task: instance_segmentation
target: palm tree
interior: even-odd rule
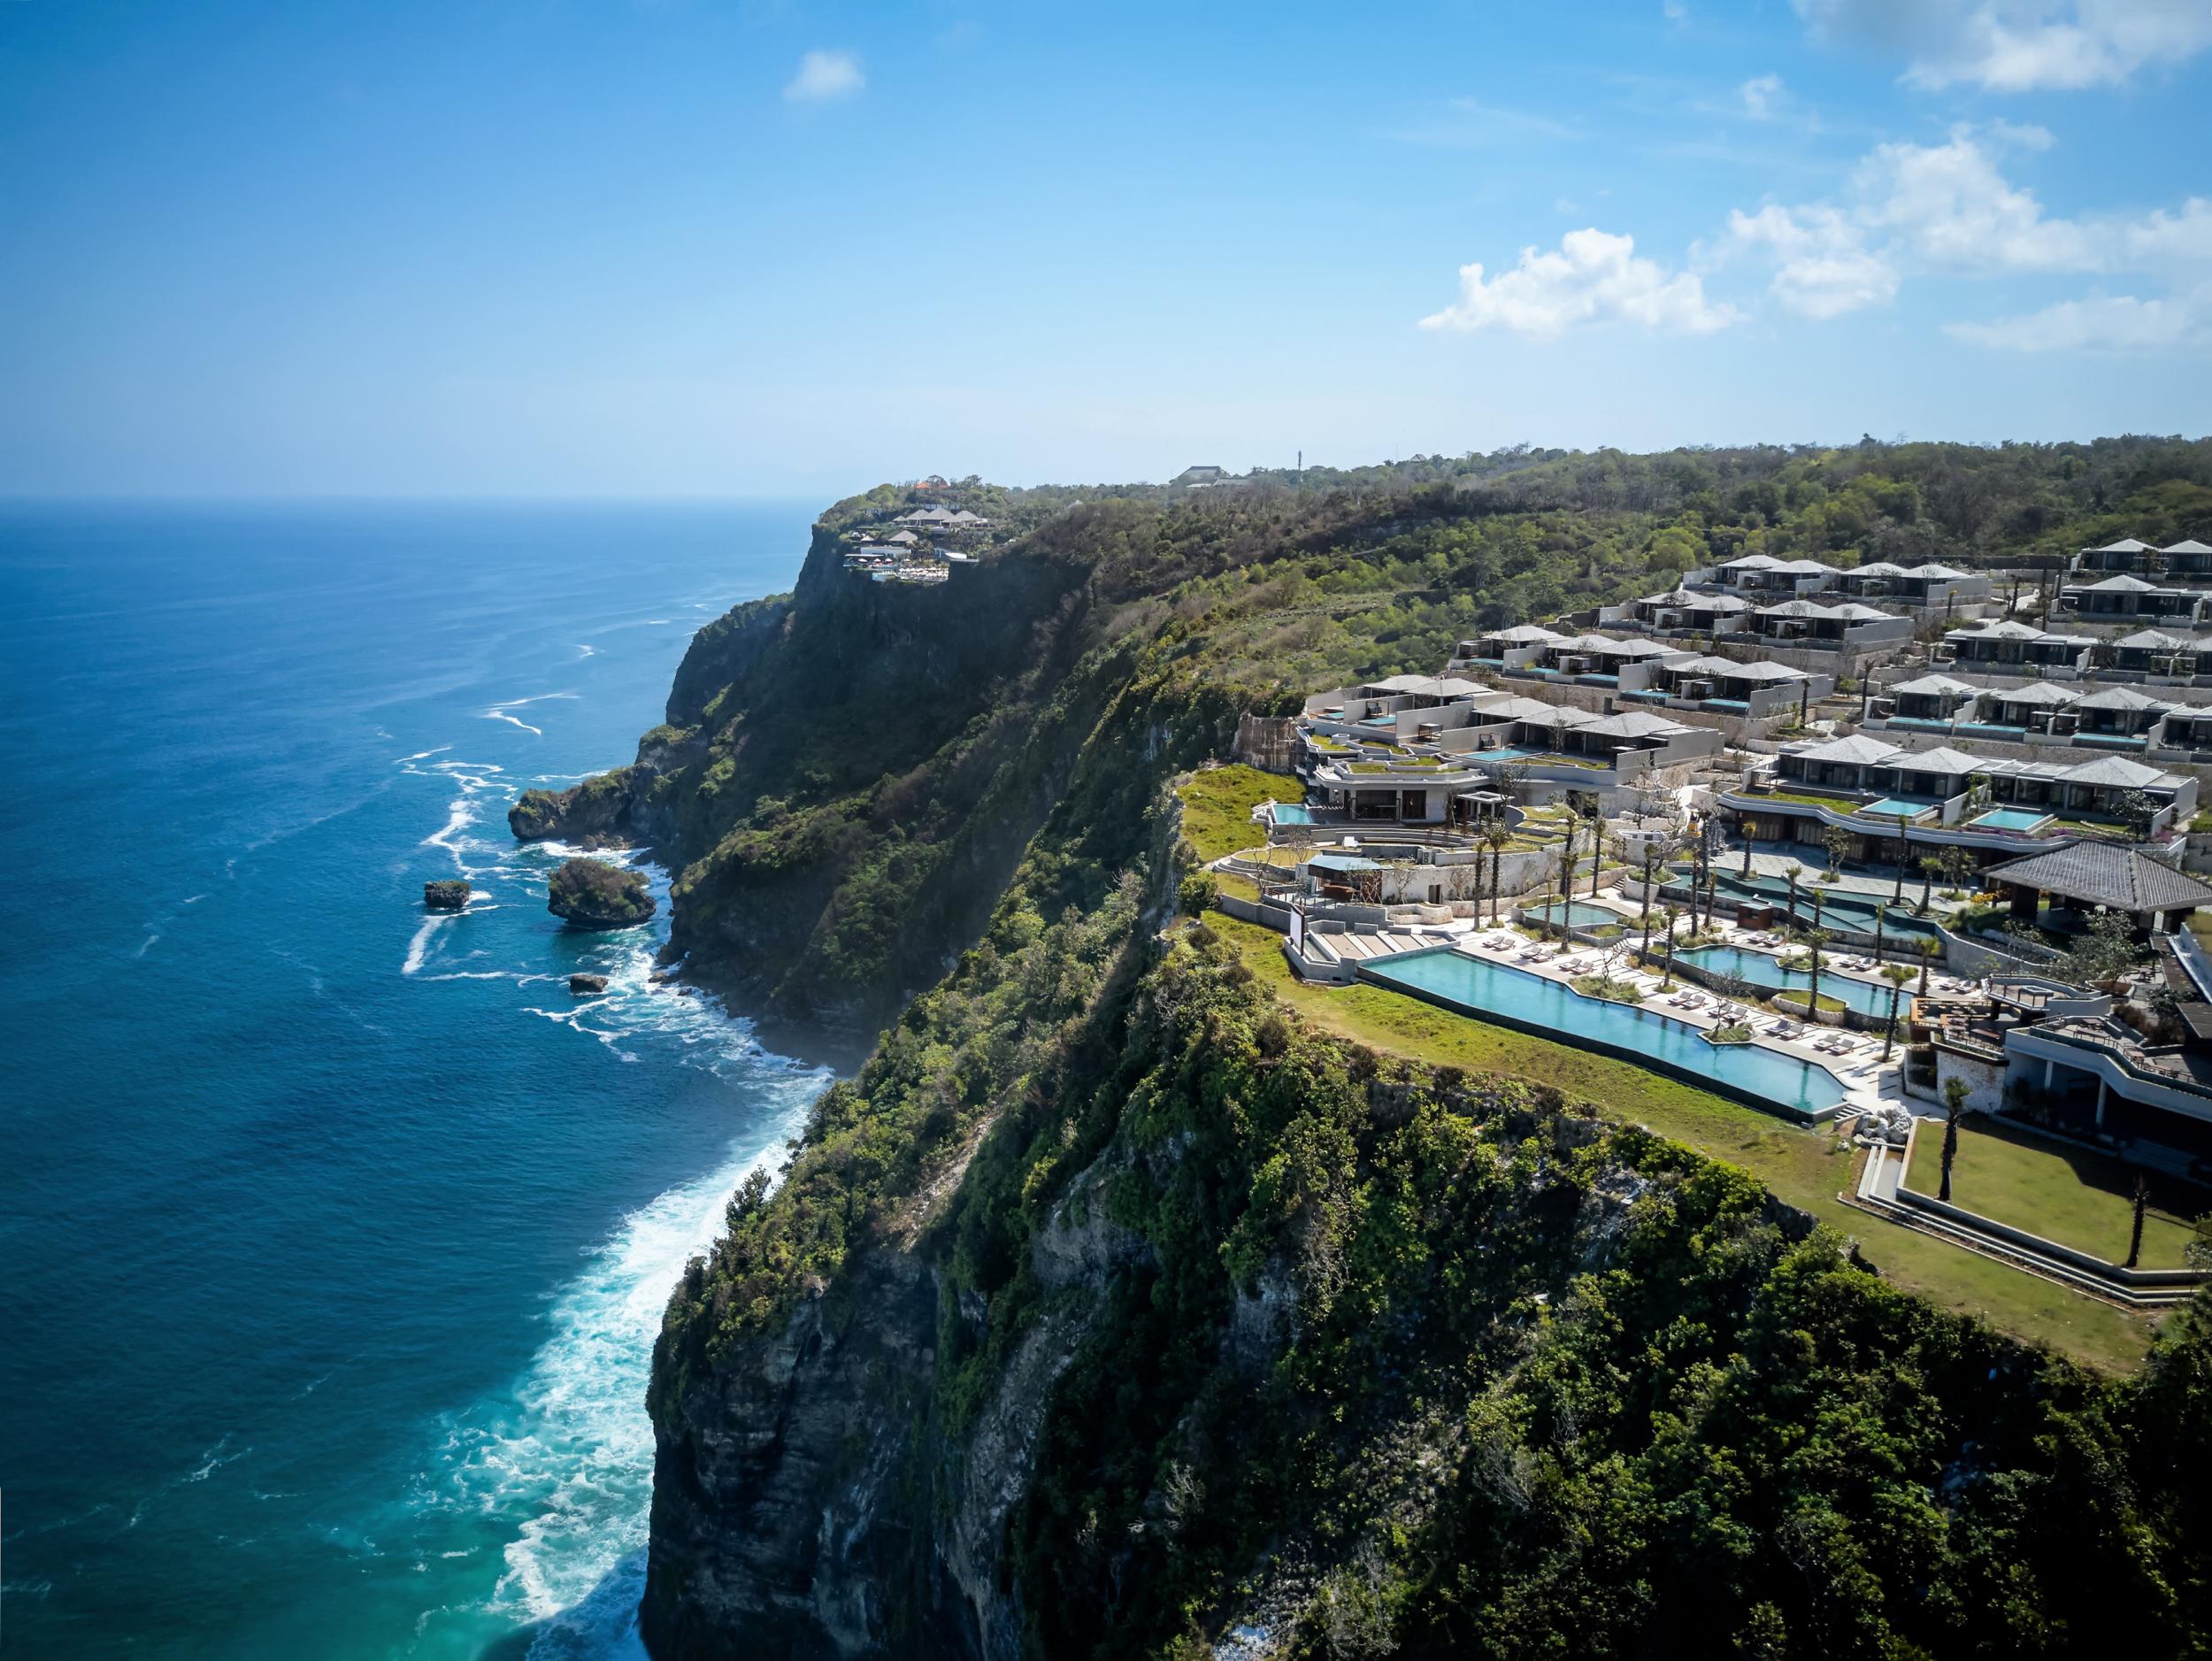
[[[1788,883],[1788,909],[1793,927],[1796,921],[1795,910],[1798,883],[1804,869],[1801,864],[1793,861],[1786,869],[1784,873]]]
[[[1808,999],[1809,1015],[1817,1018],[1818,988],[1821,968],[1820,947],[1830,940],[1831,936],[1827,931],[1816,927],[1803,932],[1801,937],[1809,952],[1810,979]]]
[[[1646,840],[1643,859],[1643,884],[1641,911],[1641,922],[1644,950],[1648,950],[1650,932],[1651,898],[1654,872],[1658,852],[1658,842],[1656,837]]]
[[[2131,1243],[2124,1267],[2133,1271],[2139,1265],[2148,1200],[2148,1180],[2147,1173],[2138,1172],[2133,1196]]]
[[[1892,1044],[1896,1032],[1898,1009],[1903,986],[1912,979],[1913,972],[1910,967],[1901,964],[1892,964],[1882,966],[1881,976],[1892,985],[1892,993],[1888,1023],[1886,1032],[1882,1059],[1885,1063],[1890,1058]]]
[[[1486,823],[1481,834],[1483,841],[1491,851],[1490,922],[1496,924],[1502,882],[1502,859],[1503,850],[1511,840],[1511,832],[1501,818],[1493,818]]]
[[[1884,933],[1887,904],[1878,904],[1874,908],[1875,926],[1875,962],[1878,966],[1884,960]]]
[[[1945,1082],[1944,1091],[1947,1111],[1946,1131],[1942,1144],[1939,1201],[1948,1203],[1951,1200],[1953,1167],[1958,1146],[1958,1127],[1970,1088],[1962,1079],[1954,1077]]]
[[[1682,913],[1680,908],[1671,903],[1663,908],[1663,915],[1665,945],[1665,966],[1663,980],[1663,990],[1671,985],[1676,928]]]
[[[1750,831],[1750,820],[1747,816],[1741,822],[1744,846],[1742,865],[1740,873],[1740,877],[1747,882],[1751,875],[1753,851],[1753,841]]]
[[[1943,862],[1939,857],[1932,855],[1921,857],[1917,862],[1924,873],[1924,890],[1919,910],[1924,915],[1931,909],[1932,881],[1943,868]]]
[[[1892,904],[1901,903],[1902,888],[1912,856],[1909,832],[1906,827],[1909,821],[1905,816],[1900,815],[1899,839],[1900,853]]]
[[[1926,997],[1929,988],[1929,978],[1933,960],[1943,954],[1943,944],[1934,938],[1923,938],[1916,948],[1922,957],[1919,985],[1916,996]]]

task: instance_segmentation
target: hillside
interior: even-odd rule
[[[856,1076],[820,1098],[785,1180],[734,1196],[725,1236],[674,1290],[650,1396],[659,1442],[645,1635],[659,1661],[753,1646],[787,1655],[1894,1655],[2183,1653],[2212,1638],[2204,1560],[2208,1326],[2190,1315],[2138,1372],[2110,1377],[1922,1300],[1752,1177],[1546,1087],[1432,1065],[1320,1030],[1256,975],[1230,935],[1176,914],[1187,853],[1171,780],[1227,750],[1238,716],[1353,677],[1436,664],[1473,628],[1647,593],[1687,565],[1755,550],[1863,558],[2060,552],[2117,526],[2201,534],[2212,509],[2212,445],[2114,440],[2093,445],[1479,458],[1208,491],[991,492],[994,543],[941,587],[872,583],[838,569],[839,532],[900,502],[872,492],[825,515],[795,595],[741,608],[701,634],[637,765],[565,800],[518,805],[518,828],[650,837],[676,860],[675,939],[751,1006],[879,1042]]]

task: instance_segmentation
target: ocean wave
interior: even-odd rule
[[[532,734],[541,736],[543,729],[521,720],[517,717],[497,709],[485,711],[484,719],[503,721]]]
[[[443,913],[425,918],[411,941],[401,973],[410,976],[416,974],[425,961],[431,943],[439,928],[452,920],[452,913]]]

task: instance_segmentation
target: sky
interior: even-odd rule
[[[1331,5],[846,4],[690,0],[0,0],[0,494],[20,496],[631,497],[836,494],[933,472],[1017,483],[1164,479],[1187,465],[1343,464],[1502,447],[2070,438],[2212,428],[2212,0],[1636,0],[1636,4]]]

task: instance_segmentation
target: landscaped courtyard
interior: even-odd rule
[[[1954,1165],[1951,1203],[2115,1264],[2125,1262],[2131,1227],[2135,1169],[2101,1153],[2042,1139],[1978,1114],[1961,1120],[1959,1149]],[[2194,1237],[2193,1217],[2212,1211],[2212,1193],[2177,1180],[2153,1177],[2139,1266],[2146,1268],[2186,1267],[2185,1250]],[[1920,1125],[1903,1184],[1932,1197],[1939,1191],[1943,1125],[1932,1119]]]

